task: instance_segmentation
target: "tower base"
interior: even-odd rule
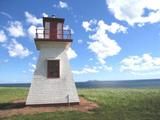
[[[79,97],[78,97],[74,81],[73,80],[69,80],[51,79],[42,80],[38,79],[39,80],[34,79],[31,85],[27,99],[26,104],[27,105],[38,105],[57,104],[70,104],[79,103]]]

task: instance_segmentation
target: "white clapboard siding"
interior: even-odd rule
[[[26,104],[27,105],[46,104],[55,104],[68,103],[68,94],[69,96],[69,102],[71,103],[75,103],[79,102],[79,98],[77,92],[74,80],[73,79],[70,67],[69,60],[68,60],[66,52],[68,48],[66,47],[66,43],[53,42],[49,43],[48,42],[41,44],[40,52],[38,60],[31,85],[27,99]],[[52,79],[48,79],[47,76],[47,60],[56,60],[56,59],[60,60],[60,78]]]

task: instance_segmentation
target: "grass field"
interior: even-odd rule
[[[5,120],[160,120],[160,89],[123,89],[117,88],[119,89],[79,89],[78,91],[79,95],[84,97],[89,100],[93,101],[99,104],[100,107],[92,111],[88,112],[67,111],[63,112],[45,113],[36,114],[32,115],[22,115],[14,116],[7,118],[0,118],[0,119]],[[26,98],[26,97],[28,90],[27,88],[11,88],[7,87],[5,88],[0,88],[0,109],[14,100]]]

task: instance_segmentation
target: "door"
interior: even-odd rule
[[[57,39],[57,23],[53,22],[51,22],[50,25],[50,39],[54,39],[52,40]]]
[[[59,60],[48,60],[48,61],[47,65],[48,63],[47,68],[48,66],[47,70],[47,74],[48,78],[59,78],[60,76],[60,65]]]

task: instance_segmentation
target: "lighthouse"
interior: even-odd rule
[[[73,79],[71,70],[68,58],[66,53],[72,42],[71,34],[71,30],[63,30],[64,20],[63,18],[49,17],[43,17],[43,29],[36,29],[36,33],[35,42],[36,49],[40,51],[38,60],[36,66],[36,67],[31,84],[26,102],[26,105],[36,105],[57,104],[77,104],[79,103],[79,99],[76,88],[75,83]]]

